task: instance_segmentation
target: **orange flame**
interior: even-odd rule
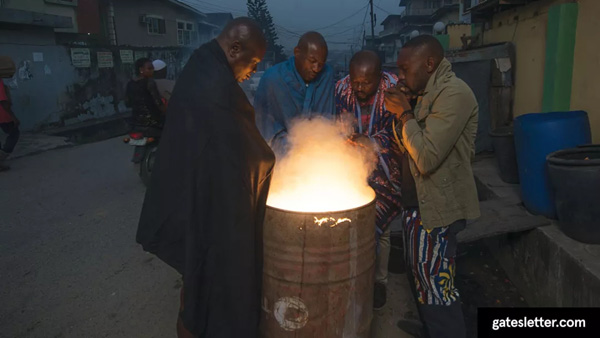
[[[330,222],[332,223],[328,226],[332,228],[336,226],[341,223],[347,222],[352,223],[351,219],[347,218],[340,218],[336,219],[331,217],[326,217],[319,219],[316,217],[314,217],[314,223],[321,227],[325,222]]]
[[[288,135],[289,151],[283,158],[278,158],[272,181],[267,204],[281,209],[304,212],[323,212],[345,210],[359,207],[371,202],[375,196],[373,190],[369,187],[367,180],[376,162],[376,158],[373,152],[363,147],[357,147],[350,144],[338,125],[331,121],[324,118],[314,118],[310,121],[306,120],[296,121],[290,129]]]

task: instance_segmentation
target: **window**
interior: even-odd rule
[[[178,45],[190,45],[196,43],[197,39],[197,34],[194,23],[183,21],[177,21],[177,29]]]
[[[440,7],[441,5],[441,1],[439,0],[433,0],[429,1],[425,1],[424,6],[424,8],[432,9],[436,9]]]
[[[149,34],[166,34],[165,20],[163,18],[152,16],[148,16],[146,17],[147,29]]]

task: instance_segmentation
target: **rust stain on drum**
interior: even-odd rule
[[[325,213],[300,213],[267,207],[264,226],[264,261],[261,332],[263,338],[368,338],[372,317],[375,251],[375,204],[372,202],[364,206],[350,210]],[[333,220],[325,226],[324,221],[320,227],[314,220]]]

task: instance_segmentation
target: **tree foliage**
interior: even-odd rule
[[[247,0],[248,16],[257,22],[261,27],[265,36],[268,45],[266,57],[272,57],[275,64],[276,63],[284,60],[287,58],[283,51],[283,46],[277,43],[278,39],[277,33],[273,19],[268,9],[266,0]]]

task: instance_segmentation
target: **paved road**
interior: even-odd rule
[[[133,149],[123,144],[119,138],[97,143],[50,151],[36,155],[17,159],[11,162],[12,171],[0,173],[0,338],[88,338],[103,337],[130,338],[175,337],[174,325],[178,306],[179,275],[153,256],[145,253],[134,241],[137,223],[145,189],[129,161]],[[396,338],[409,337],[396,328],[396,322],[408,312],[415,312],[414,305],[407,291],[406,278],[400,275],[390,275],[388,306],[374,315],[373,338]]]
[[[138,218],[145,189],[129,163],[132,150],[117,138],[103,142],[65,149],[56,150],[11,161],[12,171],[0,173],[0,337],[12,338],[113,337],[174,337],[174,325],[178,304],[178,274],[153,256],[143,252],[134,239]]]

